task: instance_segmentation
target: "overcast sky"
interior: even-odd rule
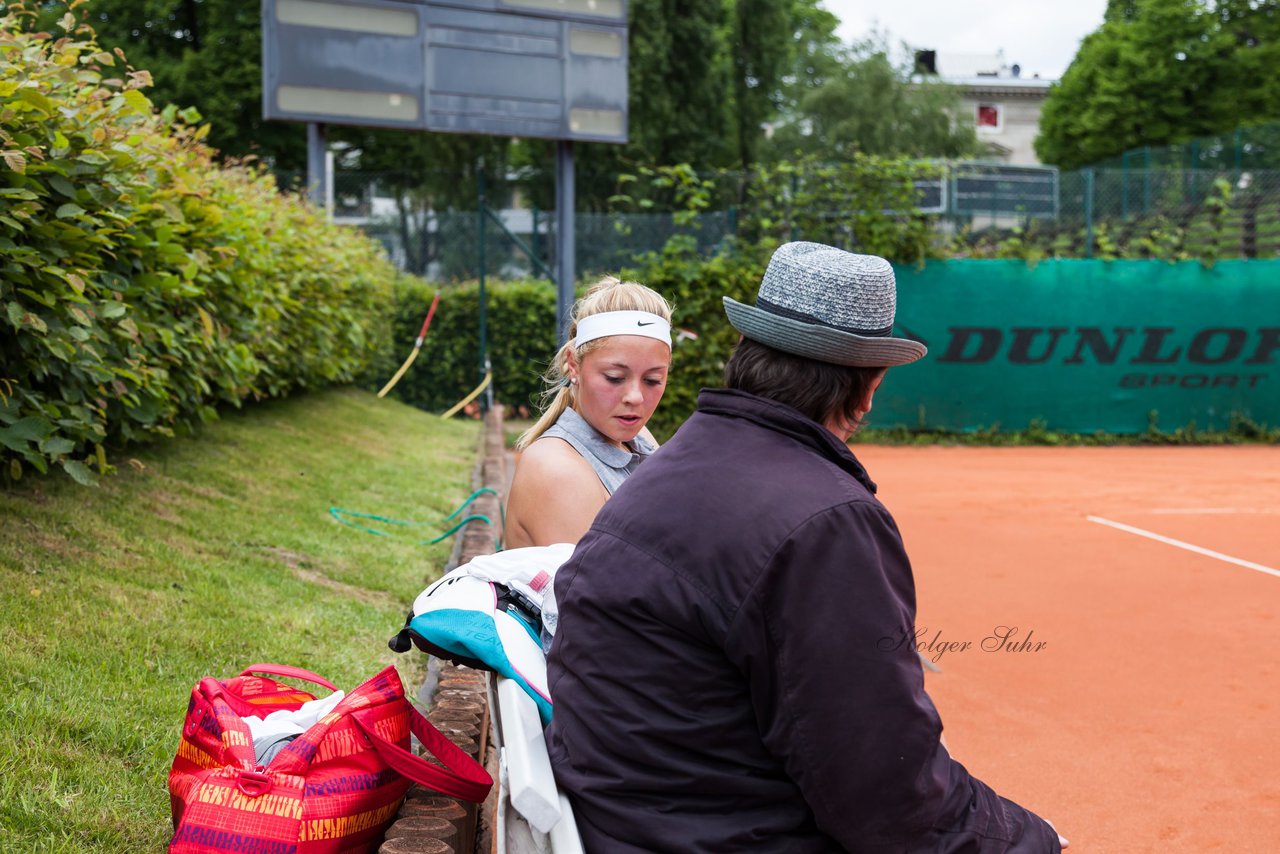
[[[914,48],[935,49],[942,53],[993,54],[1002,49],[1006,63],[1020,65],[1024,77],[1037,73],[1049,79],[1059,79],[1073,58],[1081,39],[1101,25],[1107,0],[878,0],[822,0],[823,5],[843,22],[837,33],[847,42],[863,39],[873,26],[886,33],[892,46],[905,41]]]

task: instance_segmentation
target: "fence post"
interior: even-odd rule
[[[558,272],[557,291],[557,326],[559,331],[558,340],[564,342],[568,340],[568,332],[575,293],[575,172],[573,143],[568,140],[556,141],[556,210],[557,268]]]
[[[797,229],[795,223],[794,214],[798,189],[799,177],[797,172],[793,172],[792,175],[791,199],[789,201],[789,216],[790,228],[789,241],[794,242],[797,238]]]
[[[1151,207],[1151,159],[1149,146],[1144,146],[1144,166],[1143,195],[1143,214],[1150,213]]]
[[[991,197],[991,222],[993,230],[998,228],[999,224],[1000,204],[1001,194],[1000,177],[997,173],[993,182],[993,191]]]
[[[1130,174],[1129,163],[1129,151],[1124,151],[1121,156],[1122,178],[1122,219],[1128,220],[1129,214],[1129,207],[1128,203],[1129,189],[1129,178]]]
[[[531,208],[532,222],[531,247],[533,256],[540,261],[539,228],[539,223],[538,219],[539,209],[535,206]],[[531,269],[536,267],[536,264],[531,264]]]
[[[310,201],[318,207],[324,206],[328,196],[328,187],[331,177],[328,172],[326,159],[327,145],[327,130],[324,124],[309,122],[306,126],[307,136],[307,190]]]
[[[1199,194],[1199,175],[1196,174],[1197,164],[1199,160],[1199,145],[1194,139],[1187,148],[1187,154],[1188,164],[1183,183],[1183,192],[1186,200],[1198,205],[1204,200]]]
[[[1085,229],[1086,229],[1084,251],[1084,255],[1086,259],[1093,257],[1093,224],[1094,198],[1094,167],[1087,167],[1084,171],[1085,188],[1084,197]]]
[[[485,187],[484,169],[482,165],[477,173],[477,213],[479,268],[478,286],[479,342],[479,377],[482,382],[488,369],[487,342],[486,247],[486,217],[487,205]],[[488,411],[491,399],[492,382],[489,387],[483,398],[482,410]]]

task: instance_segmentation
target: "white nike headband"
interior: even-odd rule
[[[595,339],[620,335],[638,335],[660,341],[671,348],[671,324],[659,315],[643,311],[613,311],[593,314],[579,320],[577,324],[577,333],[574,343],[575,350]]]

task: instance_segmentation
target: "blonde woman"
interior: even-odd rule
[[[511,488],[506,515],[505,548],[577,543],[609,496],[658,445],[645,427],[664,393],[671,357],[671,309],[663,297],[641,284],[605,277],[574,305],[567,343],[556,354],[545,377],[551,388],[549,402],[539,420],[517,440],[516,449],[522,451]]]

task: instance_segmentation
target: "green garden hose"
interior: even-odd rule
[[[474,492],[454,511],[438,523],[430,523],[395,519],[379,515],[348,510],[334,506],[329,507],[329,514],[342,524],[376,536],[392,536],[389,533],[351,520],[364,519],[402,528],[422,527],[428,525],[442,525],[451,522],[467,507],[481,495],[488,493],[497,496],[497,491],[490,487],[482,487]],[[493,527],[493,520],[482,514],[468,514],[441,534],[431,539],[418,541],[417,545],[430,545],[440,542],[458,531],[469,522],[479,520]],[[495,538],[495,550],[501,550],[501,531]],[[505,527],[505,514],[500,503],[499,507]]]

